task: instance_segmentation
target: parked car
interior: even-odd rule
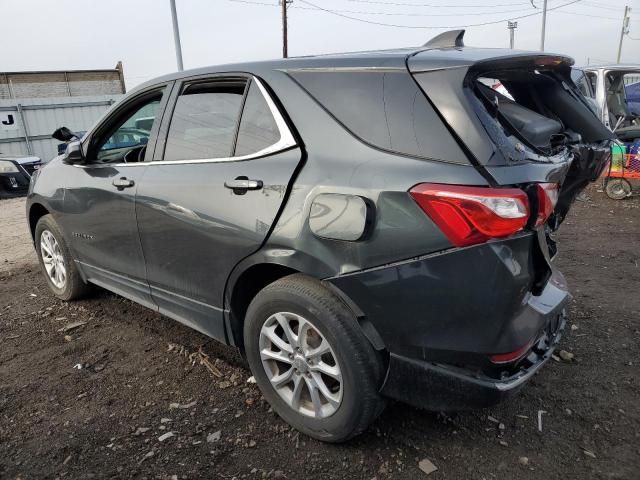
[[[464,48],[461,31],[445,33],[419,48],[300,58],[202,68],[159,77],[131,91],[79,141],[70,143],[65,154],[50,162],[34,179],[27,203],[28,221],[48,286],[58,298],[69,301],[87,293],[91,284],[102,286],[241,350],[265,398],[279,415],[299,430],[322,441],[341,442],[363,431],[381,412],[387,397],[437,411],[490,406],[519,390],[551,356],[561,337],[569,295],[564,278],[551,261],[556,250],[553,236],[579,192],[602,172],[613,135],[591,111],[570,79],[572,60],[566,56],[509,50]],[[120,148],[104,147],[122,126],[134,122],[141,112],[154,118],[147,142]],[[500,81],[511,98],[486,86]]]
[[[27,193],[31,176],[37,169],[41,167],[42,163],[39,157],[33,156],[8,155],[0,153],[0,198],[24,195]]]
[[[640,177],[640,157],[637,153],[640,146],[640,72],[640,66],[624,65],[589,66],[583,69],[576,68],[572,69],[572,79],[604,124],[614,132],[618,140],[611,153],[611,163],[604,178],[604,192],[612,199],[621,200],[633,195],[633,186]]]
[[[617,64],[616,65],[590,66],[581,68],[574,68],[572,75],[574,81],[584,96],[595,106],[597,114],[605,125],[615,132],[620,141],[627,143],[632,143],[640,141],[640,116],[636,102],[640,101],[637,88],[632,86],[640,77],[640,65],[631,65]]]

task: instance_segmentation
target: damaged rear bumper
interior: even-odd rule
[[[389,354],[388,372],[381,391],[384,395],[424,408],[438,410],[457,410],[487,406],[495,403],[515,392],[548,360],[559,340],[564,322],[564,309],[570,297],[563,275],[547,262],[540,262],[542,245],[537,234],[524,234],[507,239],[422,257],[329,279],[357,308],[364,333],[376,348],[385,349]],[[523,358],[506,365],[491,362],[491,356],[519,351],[525,345],[532,345]]]
[[[383,395],[405,402],[417,407],[438,411],[457,411],[492,406],[515,394],[550,358],[560,340],[566,321],[563,311],[557,317],[557,328],[549,333],[545,332],[522,363],[517,372],[498,379],[456,367],[412,359],[394,353],[390,354],[388,374],[381,390]]]

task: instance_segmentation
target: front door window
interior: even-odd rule
[[[144,161],[148,142],[160,108],[162,92],[160,91],[151,95],[140,103],[134,106],[126,113],[115,121],[98,140],[95,147],[95,160],[91,163],[132,163]]]

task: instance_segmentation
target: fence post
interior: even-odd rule
[[[23,129],[25,142],[27,148],[27,152],[29,155],[33,155],[33,151],[29,136],[29,131],[22,105],[18,102],[17,107],[18,111],[21,121]]]
[[[67,93],[67,94],[70,98],[72,96],[71,91],[68,75],[68,73],[66,70],[64,73],[65,82]]]

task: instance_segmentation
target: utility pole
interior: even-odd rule
[[[629,6],[625,6],[625,8],[622,25],[618,50],[617,55],[617,59],[616,63],[620,63],[624,34],[628,34],[629,30],[629,25],[631,8]]]
[[[510,49],[514,49],[514,31],[518,26],[518,22],[516,22],[508,21],[508,25],[507,28],[509,29],[510,33]]]
[[[288,28],[287,22],[288,24],[287,15],[287,6],[289,2],[288,0],[279,0],[282,8],[282,22],[283,44],[283,58],[288,58],[288,31],[287,26]]]
[[[173,33],[174,37],[176,58],[178,68],[179,72],[183,70],[183,64],[182,53],[178,23],[177,17],[175,0],[170,0],[171,11],[173,28]]]
[[[547,0],[544,0],[543,5],[542,19],[541,38],[541,45],[540,50],[544,52],[545,44],[545,34],[546,26],[547,4]]]

